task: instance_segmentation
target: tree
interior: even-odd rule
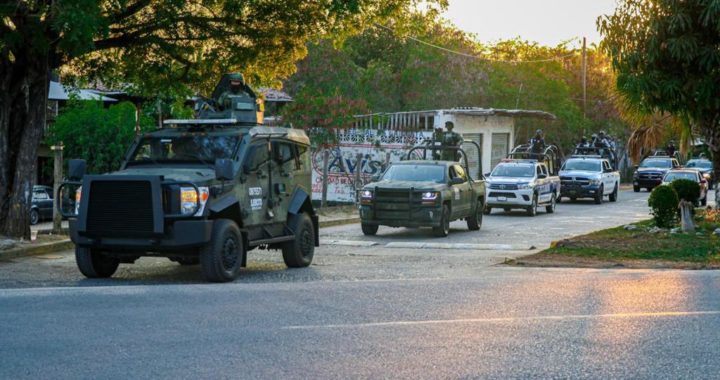
[[[720,0],[693,0],[681,1],[659,0],[621,0],[614,14],[601,17],[598,21],[598,27],[604,38],[602,46],[611,58],[613,67],[617,74],[617,88],[631,103],[648,113],[668,113],[698,129],[703,136],[712,154],[715,178],[720,178],[720,88],[720,72],[717,68],[720,64]]]
[[[50,128],[47,138],[48,143],[52,145],[64,142],[64,154],[68,157],[85,159],[88,165],[87,169],[90,174],[100,174],[118,170],[128,147],[135,137],[135,106],[131,103],[125,102],[105,108],[100,101],[73,101],[66,106]],[[140,124],[145,129],[150,129],[155,127],[153,120],[144,114]],[[95,143],[102,140],[102,144]]]
[[[269,83],[288,76],[294,71],[294,62],[305,54],[305,43],[310,39],[328,35],[338,36],[358,30],[361,25],[383,20],[417,5],[418,0],[297,0],[277,1],[265,0],[171,1],[149,0],[19,0],[0,4],[0,234],[16,237],[29,237],[28,219],[37,151],[45,122],[49,72],[58,71],[65,77],[81,77],[90,80],[99,79],[108,84],[133,83],[132,92],[146,94],[170,91],[208,90],[224,71],[243,70],[250,81]]]

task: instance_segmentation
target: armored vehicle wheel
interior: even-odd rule
[[[633,191],[637,193],[640,192],[641,188],[638,186],[633,186]]]
[[[612,194],[609,195],[609,201],[612,202],[616,202],[618,197],[618,184],[616,184]]]
[[[39,223],[40,219],[40,216],[38,210],[34,209],[33,208],[30,212],[30,223],[31,225],[35,225]]]
[[[283,258],[286,265],[293,268],[307,267],[311,264],[314,254],[315,240],[313,224],[309,216],[304,213],[291,216],[290,220],[288,224],[290,229],[294,232],[295,236],[294,240],[284,244],[282,248]]]
[[[379,226],[377,225],[361,223],[361,227],[363,234],[369,236],[373,236],[377,233]]]
[[[450,229],[450,210],[447,205],[443,205],[442,213],[441,216],[440,225],[436,227],[433,227],[433,235],[437,237],[447,237],[449,233]]]
[[[112,276],[116,271],[119,265],[119,260],[115,258],[108,256],[97,250],[76,246],[75,253],[77,266],[83,275],[89,278],[106,278]]]
[[[601,185],[594,199],[594,203],[597,204],[602,204],[604,195],[604,187]]]
[[[212,282],[228,282],[234,280],[238,275],[245,250],[240,231],[236,223],[227,219],[219,219],[214,222],[212,231],[211,240],[204,246],[200,249],[200,262],[205,279]]]
[[[554,194],[552,194],[550,204],[546,206],[546,212],[549,213],[553,213],[555,212],[556,204],[556,195]]]
[[[532,205],[527,208],[526,213],[527,215],[532,217],[537,215],[537,211],[538,203],[537,195],[534,195],[532,201]]]
[[[467,225],[469,230],[474,231],[480,230],[482,224],[483,212],[484,208],[478,201],[477,211],[476,209],[475,215],[470,216],[466,219]]]
[[[492,208],[486,206],[483,211],[484,214],[486,215],[490,215],[492,211]]]

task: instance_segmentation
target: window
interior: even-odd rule
[[[50,199],[49,195],[48,194],[45,190],[34,190],[33,193],[33,199],[36,200],[46,200]]]
[[[467,175],[464,169],[459,165],[453,165],[454,172],[455,177],[460,178],[461,178],[466,181],[467,181]],[[451,170],[451,174],[453,171],[453,170]]]
[[[264,164],[269,160],[269,153],[266,144],[257,144],[249,147],[249,150],[245,162],[245,167],[250,171],[255,171],[259,169]]]
[[[537,167],[536,165],[536,175],[539,176],[542,174],[542,170],[539,164]]]
[[[287,162],[296,158],[294,146],[288,143],[282,142],[273,142],[273,155],[275,160],[279,163],[283,164]]]

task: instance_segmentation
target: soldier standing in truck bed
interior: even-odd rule
[[[232,108],[232,98],[237,97],[245,97],[249,95],[243,90],[244,81],[244,77],[238,73],[234,73],[236,74],[231,74],[230,78],[229,89],[223,92],[220,96],[218,100],[221,107],[226,110]]]
[[[452,122],[448,121],[444,124],[447,131],[444,134],[442,143],[444,147],[459,148],[463,142],[463,138],[460,134],[453,132],[454,126]],[[459,161],[460,157],[458,151],[454,149],[443,149],[441,157],[443,161]]]

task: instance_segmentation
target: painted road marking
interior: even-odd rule
[[[335,245],[340,246],[363,247],[369,247],[374,246],[379,244],[373,241],[362,241],[340,240],[326,240],[328,241],[323,240],[320,245]]]
[[[337,329],[384,327],[432,325],[454,324],[493,323],[506,323],[525,322],[579,320],[598,319],[644,318],[663,318],[682,317],[705,316],[720,316],[720,310],[713,310],[709,311],[651,312],[629,313],[573,315],[563,315],[516,317],[478,318],[440,320],[400,321],[372,322],[368,323],[344,324],[312,325],[306,325],[286,326],[281,329],[287,330]]]

